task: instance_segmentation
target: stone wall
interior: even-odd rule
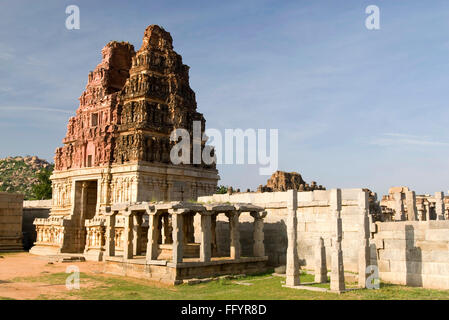
[[[23,249],[22,242],[22,213],[23,195],[10,193],[0,192],[0,251],[17,251]]]
[[[246,193],[228,194],[199,197],[198,202],[229,202],[233,203],[242,202],[264,207],[268,213],[264,221],[264,231],[265,237],[264,241],[266,253],[269,259],[268,264],[272,266],[286,265],[287,237],[286,225],[287,211],[287,192],[267,192],[265,193]],[[329,204],[330,190],[317,190],[309,192],[298,192],[298,251],[301,265],[308,269],[314,269],[314,249],[318,237],[323,237],[326,250],[327,264],[330,268],[330,257],[332,222]],[[343,252],[345,271],[358,272],[358,252],[360,243],[361,217],[363,213],[358,205],[360,194],[367,192],[360,189],[342,189]],[[249,214],[242,214],[240,218],[241,243],[243,256],[251,254],[253,240],[253,220]],[[217,236],[218,250],[222,252],[229,250],[229,227],[225,215],[219,215],[217,219]]]
[[[376,223],[377,230],[371,242],[371,264],[379,266],[379,273],[381,281],[405,285],[439,289],[449,289],[449,221],[445,220],[443,221],[408,221]]]
[[[23,243],[24,249],[27,250],[31,248],[36,240],[36,234],[35,225],[33,225],[34,218],[48,218],[49,216],[52,203],[52,200],[36,200],[34,201],[23,201],[23,217],[22,221]]]

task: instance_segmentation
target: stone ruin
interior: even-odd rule
[[[113,205],[107,213],[105,253],[104,257],[105,265],[105,272],[115,274],[155,280],[172,284],[195,281],[206,281],[213,277],[224,275],[262,272],[267,270],[264,242],[264,220],[266,213],[262,208],[251,204],[199,203],[187,202],[168,202],[121,204]],[[243,256],[240,238],[240,216],[245,213],[249,213],[253,220],[253,245],[250,255]],[[229,225],[228,242],[229,253],[222,254],[217,247],[217,220],[219,216],[227,220]],[[198,217],[198,224],[193,223]]]
[[[267,181],[266,186],[260,185],[257,190],[259,192],[274,192],[292,190],[304,191],[323,190],[327,190],[321,185],[317,185],[316,181],[312,181],[310,185],[304,181],[302,177],[299,173],[295,172],[291,172],[276,171],[272,175]]]
[[[51,178],[53,190],[51,211],[49,219],[36,219],[37,241],[31,251],[36,254],[83,253],[91,259],[100,259],[104,250],[105,213],[107,207],[122,202],[194,200],[199,196],[214,194],[219,177],[214,164],[173,164],[170,160],[170,151],[177,141],[171,141],[170,135],[174,129],[186,129],[193,137],[193,121],[201,123],[201,135],[205,130],[205,118],[197,110],[195,95],[189,84],[189,67],[183,63],[181,56],[174,51],[171,34],[156,25],[150,25],[145,31],[141,48],[136,53],[132,44],[125,42],[110,41],[102,50],[102,62],[89,74],[86,88],[79,99],[80,103],[76,115],[69,120],[66,136],[63,140],[64,146],[55,151],[55,170]],[[214,150],[201,141],[201,151],[206,151],[213,155]]]
[[[4,252],[19,251],[23,250],[22,237],[22,227],[23,205],[23,196],[24,195],[4,192],[0,192],[0,252]]]
[[[176,143],[169,138],[171,132],[177,128],[183,128],[193,133],[193,121],[201,122],[201,133],[205,131],[205,120],[202,114],[196,111],[197,106],[194,93],[189,84],[189,66],[182,64],[182,57],[173,50],[172,39],[170,34],[158,26],[152,25],[146,29],[141,48],[136,53],[131,43],[111,41],[102,50],[103,61],[89,75],[86,89],[79,98],[80,104],[75,117],[70,118],[63,147],[57,149],[55,157],[55,170],[60,171],[84,168],[125,164],[133,161],[138,162],[169,164],[171,147]],[[202,163],[194,166],[214,172],[215,166]],[[204,140],[201,147],[205,147]]]
[[[326,267],[330,266],[330,291],[345,292],[345,278],[356,273],[359,288],[367,287],[371,267],[377,268],[381,278],[393,283],[445,289],[449,289],[449,242],[448,199],[441,191],[431,195],[417,195],[406,187],[394,188],[378,203],[376,194],[367,189],[327,189],[312,182],[308,185],[298,173],[276,172],[257,192],[214,194],[219,176],[214,166],[202,163],[193,165],[172,165],[169,160],[169,151],[176,142],[168,138],[174,128],[185,128],[192,134],[194,120],[201,122],[201,132],[205,131],[205,119],[196,110],[195,96],[189,85],[188,68],[174,51],[170,34],[154,24],[146,29],[142,46],[138,52],[127,42],[111,42],[102,50],[103,60],[90,75],[75,117],[70,119],[63,147],[56,150],[50,218],[35,219],[37,240],[31,252],[36,254],[81,255],[88,259],[105,261],[106,272],[176,283],[223,274],[257,273],[269,266],[286,265],[286,287],[304,288],[299,279],[300,267],[314,270],[316,283],[328,282]]]
[[[441,220],[445,220],[449,219],[449,197],[445,197],[443,192],[436,192],[434,196],[428,195],[418,195],[407,187],[403,186],[401,187],[393,187],[389,189],[388,195],[385,195],[380,202],[380,206],[382,211],[383,221],[420,221]]]

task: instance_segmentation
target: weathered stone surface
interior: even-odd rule
[[[312,192],[297,192],[298,203],[297,214],[297,237],[299,261],[301,266],[313,270],[315,265],[315,254],[314,249],[316,245],[315,240],[319,234],[323,237],[326,248],[326,262],[329,269],[331,264],[332,215],[329,206],[330,190],[316,190]],[[268,213],[264,220],[265,252],[269,259],[269,265],[274,267],[286,264],[287,240],[287,192],[272,192],[254,193],[224,194],[215,194],[211,196],[201,197],[197,200],[205,203],[209,202],[252,203],[264,208]],[[367,191],[360,189],[342,189],[342,225],[344,236],[342,242],[342,247],[345,270],[357,273],[359,268],[358,259],[360,245],[359,238],[359,230],[361,230],[361,218],[362,212],[359,206],[359,194]],[[241,215],[241,240],[243,253],[252,253],[254,241],[253,236],[253,219],[246,215]],[[228,219],[218,217],[217,232],[220,247],[229,248],[228,229],[222,226]],[[370,226],[370,232],[375,232],[375,228]]]
[[[295,172],[291,172],[275,171],[272,175],[267,181],[267,185],[265,186],[260,185],[258,189],[259,192],[267,192],[286,191],[291,189],[301,191],[325,190],[324,186],[318,185],[313,180],[310,185],[305,182],[300,174]]]
[[[369,219],[369,207],[368,192],[364,192],[359,194],[359,207],[361,212],[364,213],[360,217],[359,233],[360,237],[359,246],[359,257],[358,284],[360,288],[365,288],[368,276],[367,273],[367,268],[370,263],[370,257],[369,240],[370,236]]]
[[[45,218],[49,217],[52,201],[50,200],[36,200],[32,201],[23,201],[23,214],[22,225],[24,250],[29,250],[33,245],[36,240],[37,235],[35,227],[32,222],[37,218]]]
[[[131,43],[110,41],[102,50],[102,62],[89,74],[87,86],[80,98],[80,104],[75,116],[70,118],[63,147],[57,149],[55,156],[55,170],[52,176],[53,193],[51,215],[58,226],[53,226],[45,220],[36,220],[38,244],[47,250],[32,249],[32,252],[53,251],[55,255],[60,252],[84,252],[92,257],[101,255],[105,248],[105,212],[111,205],[124,202],[194,200],[199,196],[212,194],[215,190],[219,176],[214,164],[205,164],[201,156],[194,161],[193,157],[206,151],[213,157],[213,149],[205,146],[202,136],[205,130],[205,119],[197,110],[195,95],[189,84],[189,67],[182,62],[182,57],[174,51],[170,34],[159,26],[151,25],[145,31],[141,48],[136,53]],[[181,141],[169,140],[174,129],[185,129],[190,137],[196,137],[195,144],[190,141],[190,162],[181,164],[171,162],[170,150]],[[115,246],[124,249],[123,223],[118,219]],[[140,253],[146,244],[135,244],[133,250]],[[193,121],[198,121],[200,125],[196,128]]]
[[[266,187],[270,188],[273,191],[284,191],[292,189],[298,190],[300,185],[305,183],[300,174],[295,172],[289,172],[277,171],[268,179]]]
[[[445,197],[443,192],[438,192],[433,196],[426,194],[417,195],[407,187],[394,187],[389,189],[389,194],[384,196],[380,202],[383,217],[391,216],[393,219],[383,219],[377,221],[389,221],[393,220],[398,221],[407,220],[412,221],[416,220],[421,221],[440,220],[449,219],[449,197]]]
[[[326,250],[324,245],[324,241],[322,237],[319,237],[316,243],[315,252],[315,276],[314,281],[317,283],[323,283],[327,282],[327,275],[326,254]]]
[[[435,199],[436,203],[435,204],[435,208],[436,216],[437,220],[445,220],[445,211],[444,196],[444,192],[436,192],[435,195]]]
[[[80,106],[75,117],[70,118],[66,137],[64,141],[65,146],[57,149],[55,159],[55,169],[60,170],[98,166],[114,163],[124,163],[130,161],[140,161],[170,163],[170,148],[176,143],[170,141],[169,135],[176,128],[183,128],[193,133],[193,121],[200,121],[202,134],[205,129],[205,118],[196,109],[195,94],[189,85],[188,67],[182,63],[182,57],[174,51],[170,34],[158,26],[152,25],[145,30],[142,47],[136,53],[131,43],[110,41],[102,50],[103,60],[90,75],[86,89],[80,97]],[[200,158],[200,166],[212,168],[215,166],[202,163]],[[205,147],[204,141],[201,148]]]
[[[23,195],[3,192],[0,192],[0,251],[18,251],[23,250],[22,239],[22,211]]]
[[[408,191],[406,194],[407,215],[407,220],[411,221],[415,221],[418,220],[417,214],[416,201],[416,196],[414,191]]]
[[[288,242],[286,262],[286,286],[296,286],[300,284],[299,269],[299,260],[297,246],[297,190],[288,190],[287,193],[287,208],[288,212],[287,221],[287,232]]]
[[[390,222],[386,223],[378,223],[379,228],[379,232],[374,234],[371,244],[375,244],[377,252],[377,258],[374,263],[378,265],[381,280],[392,283],[429,288],[444,289],[449,289],[449,224],[447,220],[444,221],[431,221],[427,222],[413,221]],[[373,256],[370,260],[373,262]]]
[[[341,189],[332,189],[330,197],[330,209],[332,213],[333,232],[332,233],[332,251],[331,266],[330,289],[336,292],[343,292],[345,289],[344,266],[342,246],[342,221],[341,216],[342,202]]]
[[[62,170],[105,165],[113,162],[113,154],[115,146],[115,133],[119,120],[120,109],[119,105],[120,92],[129,76],[129,71],[131,67],[131,59],[135,54],[133,46],[129,43],[112,41],[105,46],[102,51],[103,61],[89,74],[87,87],[79,99],[80,103],[76,116],[69,119],[66,136],[63,141],[65,146],[57,149],[55,156],[55,170]]]

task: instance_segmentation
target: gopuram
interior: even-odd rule
[[[31,253],[47,255],[65,253],[83,254],[90,259],[101,259],[105,247],[105,209],[119,203],[135,203],[145,201],[182,201],[195,200],[200,196],[212,195],[215,191],[219,176],[214,164],[172,164],[169,152],[177,142],[170,139],[170,134],[177,128],[185,129],[193,136],[193,121],[201,122],[201,135],[205,129],[205,120],[202,114],[196,111],[197,106],[194,92],[189,86],[189,67],[182,62],[182,57],[173,50],[171,35],[159,26],[151,25],[145,31],[141,48],[135,53],[133,45],[126,42],[110,42],[102,49],[102,62],[89,74],[86,88],[79,99],[80,104],[75,116],[69,119],[66,136],[63,140],[64,146],[55,151],[55,170],[51,178],[53,190],[50,218],[35,220],[37,239]],[[117,243],[120,244],[120,223],[116,227]],[[208,148],[203,140],[200,145],[202,150]]]

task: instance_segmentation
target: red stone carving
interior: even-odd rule
[[[193,133],[193,121],[200,121],[204,132],[205,120],[202,114],[196,111],[195,93],[189,86],[189,66],[182,64],[182,57],[173,50],[172,36],[158,25],[151,25],[145,31],[142,46],[136,54],[132,45],[126,42],[110,42],[102,50],[103,61],[89,74],[87,87],[79,99],[80,104],[75,117],[70,118],[66,136],[63,140],[64,146],[55,151],[55,170],[64,170],[137,161],[170,163],[170,150],[173,144],[168,138],[174,128],[183,128]],[[208,168],[216,167],[203,164],[197,166]]]

